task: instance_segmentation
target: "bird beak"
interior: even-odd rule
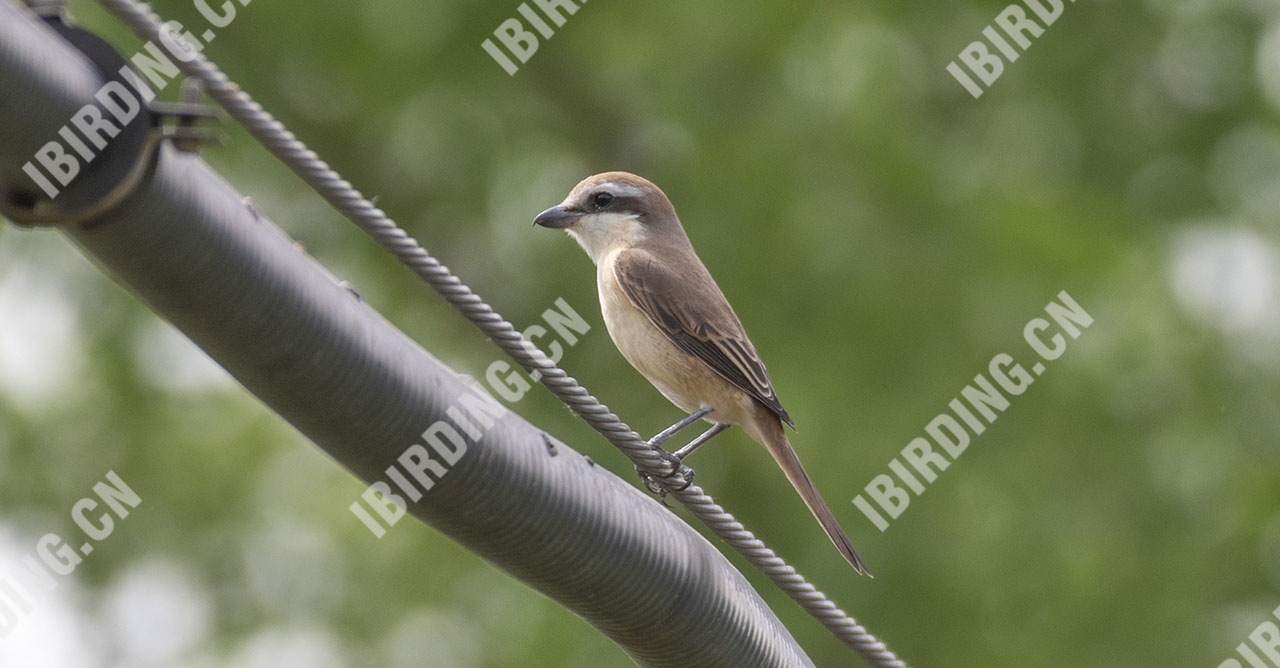
[[[548,228],[557,229],[565,228],[571,225],[584,215],[582,212],[569,211],[560,206],[556,206],[548,209],[539,214],[534,220],[534,224]]]

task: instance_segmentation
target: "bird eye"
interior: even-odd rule
[[[596,209],[603,209],[608,207],[615,199],[614,195],[608,192],[599,192],[593,196],[592,201]]]

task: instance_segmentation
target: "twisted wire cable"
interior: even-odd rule
[[[713,531],[780,587],[793,600],[875,668],[907,668],[906,664],[858,622],[844,612],[686,477],[688,469],[674,467],[664,451],[652,446],[556,364],[393,221],[352,186],[201,53],[195,51],[189,61],[174,60],[185,75],[201,82],[207,93],[273,155],[291,169],[330,204],[416,274],[577,414],[606,438]],[[146,4],[135,0],[98,0],[108,10],[144,40],[158,41],[164,28],[162,19]]]

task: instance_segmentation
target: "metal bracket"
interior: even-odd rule
[[[54,199],[35,189],[22,193],[0,193],[0,213],[15,223],[22,225],[62,225],[88,222],[117,207],[131,196],[149,178],[161,144],[168,139],[181,151],[193,153],[204,143],[225,141],[225,135],[218,129],[196,125],[203,120],[220,120],[219,114],[211,107],[198,103],[203,96],[203,89],[194,80],[184,80],[180,102],[151,101],[92,160],[82,164],[80,173]],[[33,9],[53,29],[70,44],[84,54],[100,73],[104,83],[114,80],[123,82],[121,70],[130,66],[125,58],[104,40],[93,33],[65,23],[65,2],[55,0],[38,4]],[[174,125],[165,124],[170,119],[177,120]]]
[[[151,110],[159,119],[158,130],[163,138],[171,140],[176,149],[189,153],[196,153],[203,144],[209,143],[226,144],[226,135],[217,127],[201,127],[196,124],[202,120],[222,123],[222,117],[216,108],[199,102],[203,97],[203,85],[199,80],[187,78],[183,81],[179,102],[154,101],[149,105]],[[163,121],[170,118],[177,120],[175,126],[165,126]]]
[[[58,18],[65,21],[67,13],[67,0],[27,0],[26,3],[33,14],[43,19]]]

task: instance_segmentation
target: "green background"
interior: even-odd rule
[[[479,46],[519,5],[513,1],[257,2],[221,31],[206,53],[515,324],[528,327],[562,296],[594,326],[561,363],[629,423],[648,434],[679,416],[616,352],[599,317],[592,264],[569,238],[528,224],[587,174],[620,168],[653,179],[672,199],[696,248],[745,323],[798,427],[794,445],[877,577],[855,577],[763,451],[735,429],[693,459],[702,486],[913,666],[1215,666],[1280,604],[1280,246],[1280,4],[1274,0],[1069,2],[1061,18],[976,101],[944,69],[1006,5],[996,2],[653,2],[591,0],[512,77]],[[112,468],[142,496],[143,503],[23,625],[23,634],[53,628],[45,646],[16,634],[0,642],[6,666],[594,667],[631,665],[623,653],[582,621],[422,525],[407,520],[377,541],[345,510],[364,487],[244,392],[53,232],[2,227],[0,242],[0,575],[46,531],[76,535],[68,509]],[[501,353],[234,127],[225,146],[205,148],[205,159],[369,303],[459,372],[479,375]],[[998,352],[1034,363],[1021,329],[1064,289],[1096,319],[1035,384],[882,534],[850,502]],[[513,408],[630,481],[632,464],[538,387]],[[819,666],[859,665],[857,658],[735,554],[731,554]],[[90,1],[72,2],[75,18],[131,54],[140,42]],[[156,10],[189,25],[204,26],[189,2],[158,0]]]

